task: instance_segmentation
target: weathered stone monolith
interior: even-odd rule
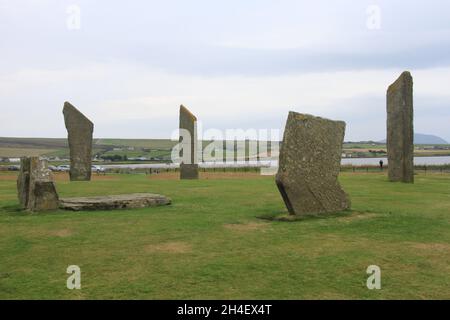
[[[63,110],[65,125],[68,132],[68,138],[70,153],[70,181],[90,181],[91,177],[92,153],[92,149],[93,123],[72,105],[68,102],[65,102]]]
[[[17,180],[17,186],[19,202],[22,209],[26,209],[28,206],[29,193],[30,185],[30,164],[31,160],[30,157],[22,157],[21,160],[20,169],[19,174]]]
[[[180,140],[182,151],[180,167],[180,179],[198,179],[199,176],[198,171],[197,148],[198,148],[197,133],[197,118],[185,107],[182,104],[180,107],[180,120],[179,124],[180,134]]]
[[[334,121],[310,115],[293,112],[289,113],[280,150],[278,172],[276,176],[276,183],[290,215],[307,215],[336,212],[350,208],[350,201],[348,196],[343,190],[337,180],[340,169],[341,153],[345,130],[345,121]]]
[[[395,182],[414,183],[414,165],[413,161],[414,145],[413,139],[414,135],[413,128],[413,78],[409,72],[403,72],[400,76],[394,83],[390,85],[387,91],[387,141],[388,163],[388,172],[389,180]]]
[[[51,179],[50,172],[47,166],[47,161],[38,157],[25,157],[21,159],[21,166],[17,182],[19,201],[22,208],[32,211],[40,211],[53,210],[57,209],[59,205],[59,201],[55,186]]]

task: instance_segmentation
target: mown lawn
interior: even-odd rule
[[[344,174],[339,178],[352,200],[352,210],[325,218],[311,218],[294,222],[267,221],[257,217],[285,213],[285,208],[272,178],[252,175],[232,177],[210,175],[207,180],[181,181],[174,179],[153,178],[143,175],[114,175],[87,183],[57,180],[58,191],[62,197],[140,192],[162,193],[172,198],[173,205],[165,207],[106,212],[57,212],[31,215],[18,210],[14,175],[2,173],[0,177],[0,299],[7,299],[250,299],[450,299],[450,175],[418,175],[414,185],[389,183],[383,174]],[[377,264],[381,269],[382,290],[368,290],[366,286],[366,267]],[[81,269],[81,290],[67,290],[67,265],[78,265]]]

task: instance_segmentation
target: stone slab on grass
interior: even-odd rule
[[[126,209],[151,207],[167,205],[171,204],[171,199],[159,194],[143,193],[139,193],[135,194],[114,195],[106,196],[83,197],[69,198],[60,198],[60,208],[62,209],[76,211],[103,210]]]

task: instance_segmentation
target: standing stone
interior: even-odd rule
[[[53,210],[57,209],[59,205],[59,201],[57,192],[53,182],[51,180],[50,171],[47,166],[47,161],[39,158],[40,157],[25,157],[21,159],[21,166],[17,182],[19,201],[22,208],[32,211],[40,211]]]
[[[197,148],[198,148],[197,133],[197,118],[185,107],[182,104],[180,107],[180,120],[179,124],[180,132],[180,141],[183,154],[182,153],[180,168],[180,179],[198,179],[199,174],[198,173]]]
[[[68,139],[70,151],[70,181],[90,181],[91,177],[92,149],[93,123],[72,105],[68,102],[65,102],[63,110],[65,125],[68,132]]]
[[[403,72],[399,78],[394,83],[390,85],[387,91],[387,141],[388,163],[388,172],[389,180],[395,182],[414,183],[414,165],[413,161],[414,145],[413,138],[414,134],[413,129],[413,80],[410,72]]]
[[[337,179],[340,169],[341,153],[345,130],[345,121],[334,121],[310,115],[293,112],[289,113],[280,150],[278,172],[276,176],[276,183],[290,215],[304,215],[337,212],[350,208],[350,201],[348,196],[342,189]]]
[[[28,206],[28,200],[29,196],[30,176],[31,158],[29,157],[22,157],[21,160],[20,169],[17,181],[18,196],[20,205],[22,209],[26,209]]]

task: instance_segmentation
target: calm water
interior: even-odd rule
[[[201,163],[199,166],[203,168],[211,168],[215,167],[219,168],[228,167],[253,167],[258,166],[263,167],[278,166],[278,160],[265,161],[263,160],[259,162],[255,161],[250,161],[247,163],[243,161],[239,161],[235,163],[232,162],[228,163],[215,163],[211,162],[205,163]],[[103,167],[108,168],[133,169],[161,169],[178,168],[179,164],[124,164],[114,165],[103,165]],[[340,161],[342,165],[362,166],[371,165],[377,166],[382,159],[385,165],[388,162],[387,158],[381,157],[379,158],[344,158]],[[413,162],[417,165],[437,165],[450,164],[450,156],[445,156],[443,157],[415,157]]]

